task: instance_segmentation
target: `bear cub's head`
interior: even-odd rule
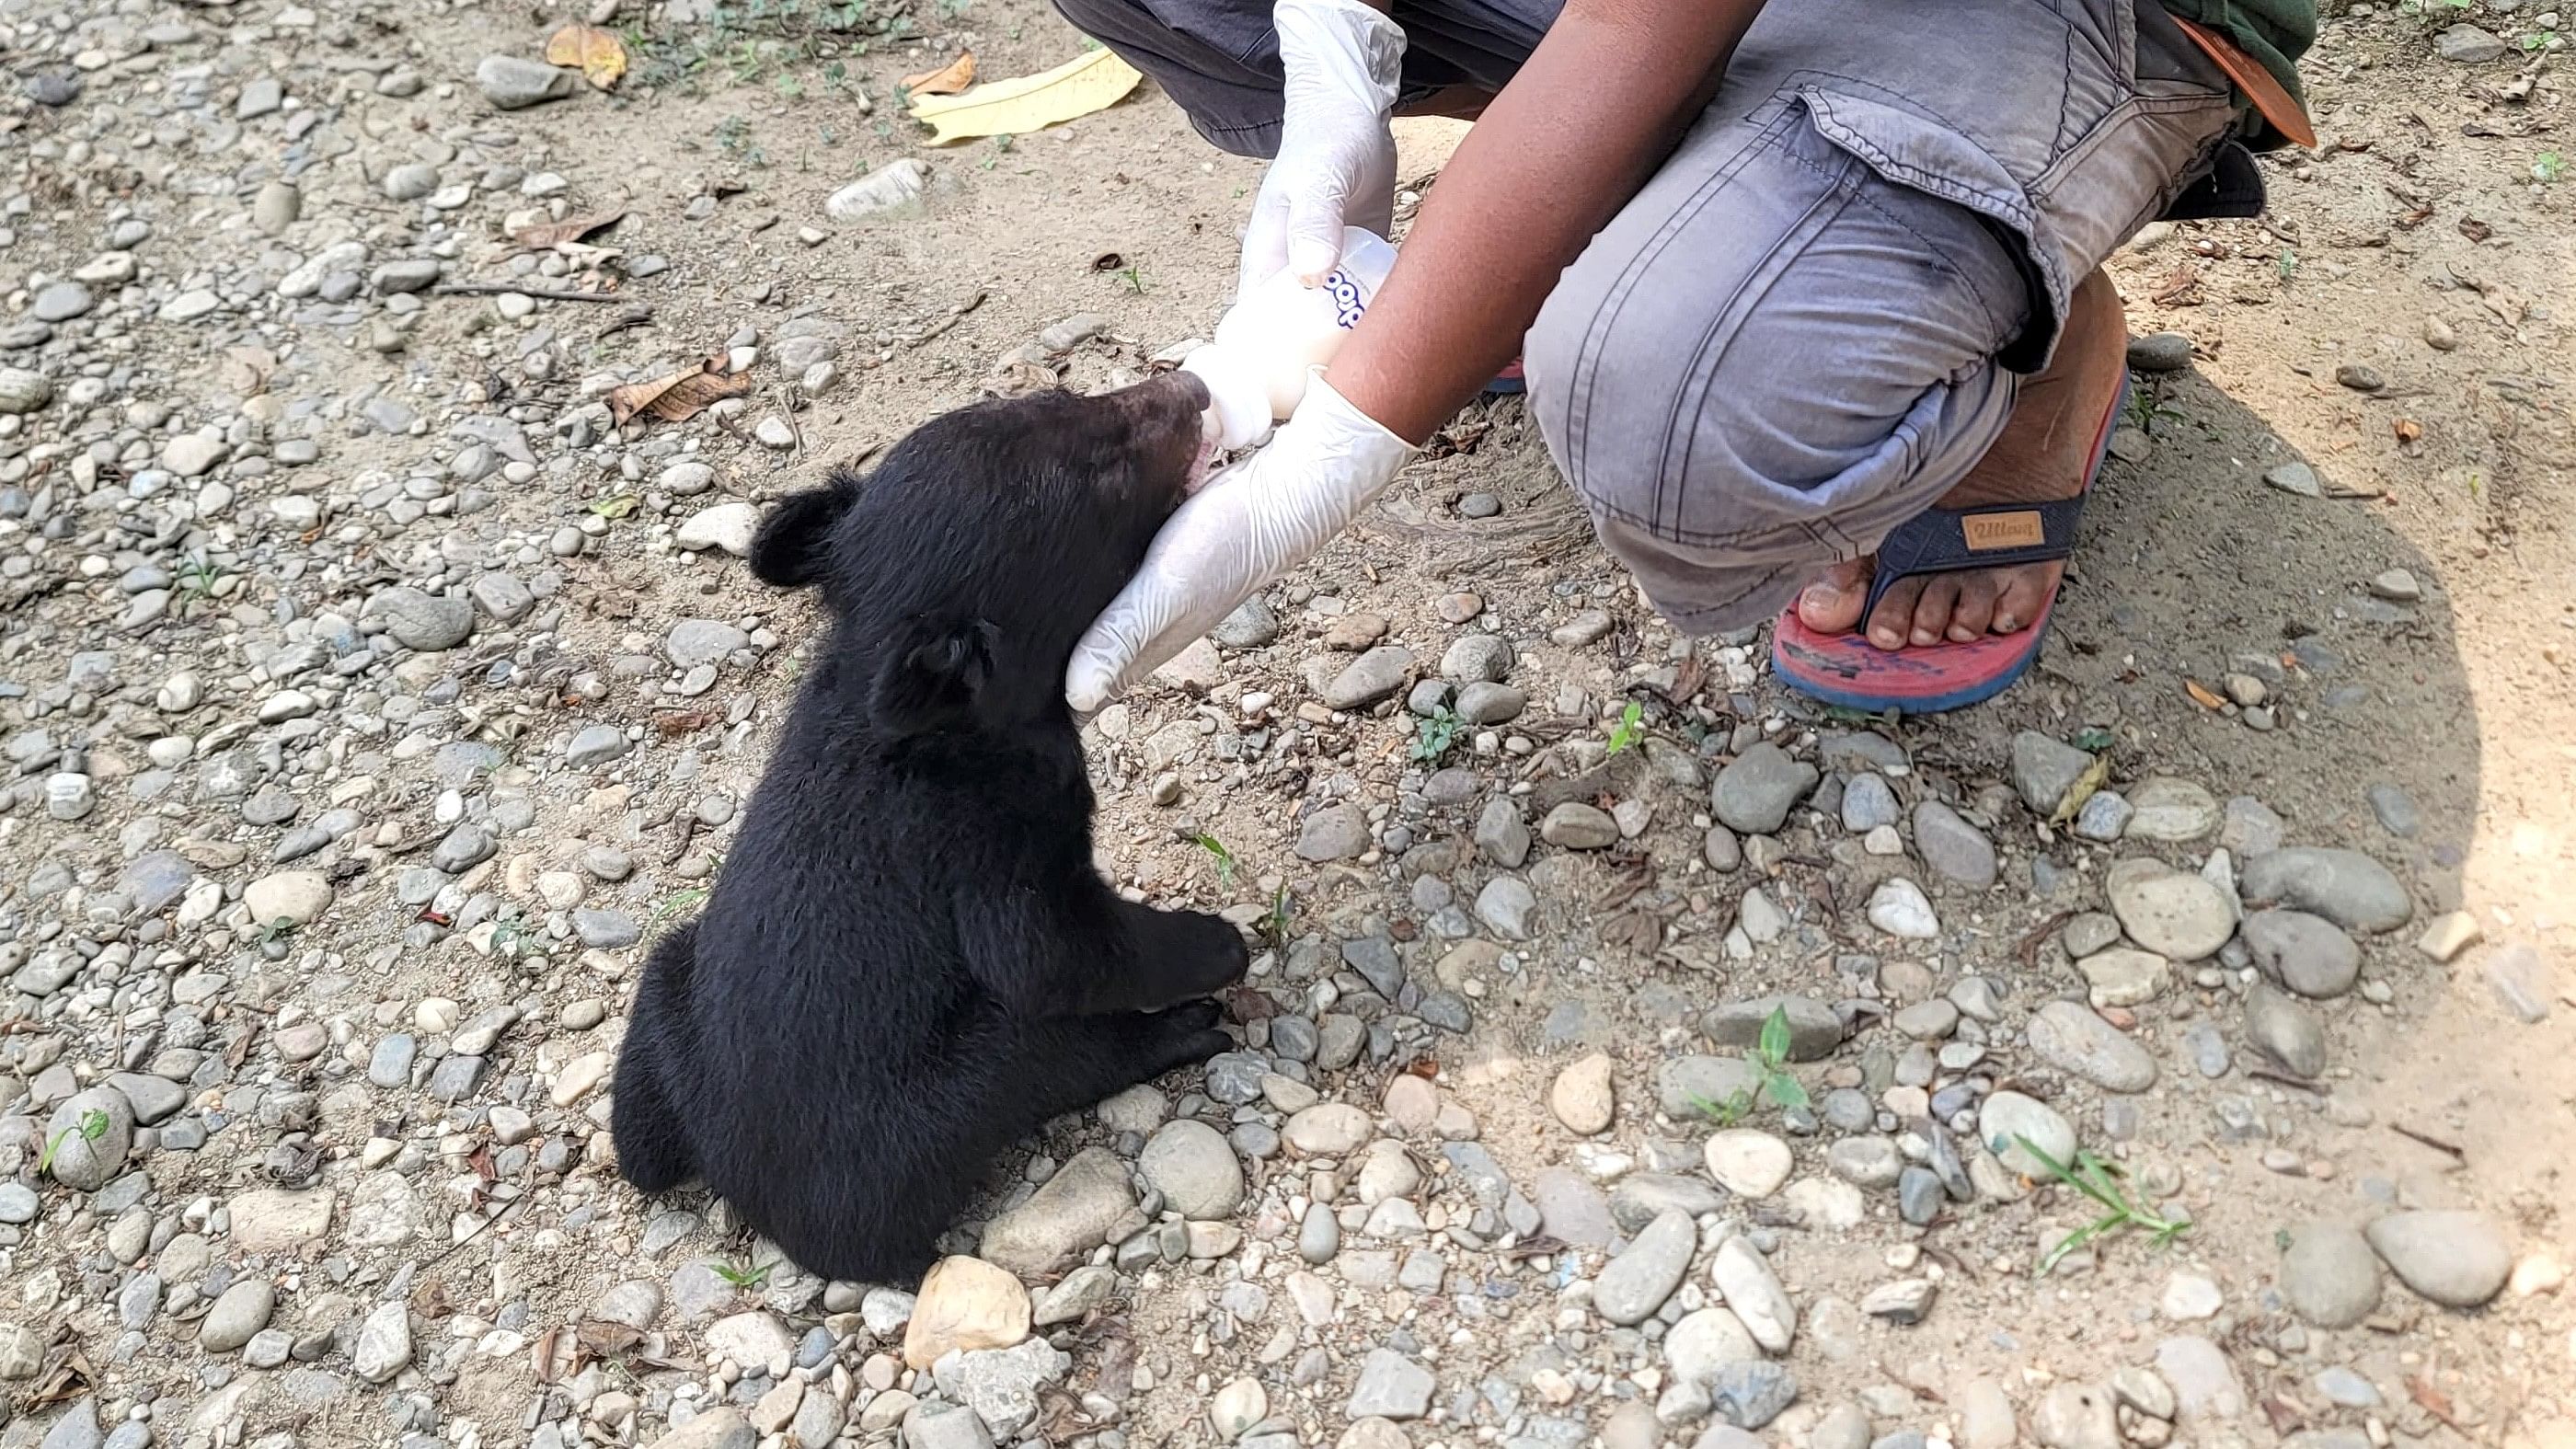
[[[981,403],[932,419],[899,441],[864,475],[837,468],[822,487],[785,497],[758,529],[748,559],[755,576],[780,587],[818,586],[836,621],[835,659],[846,668],[865,669],[868,722],[895,739],[947,731],[999,731],[1062,716],[1062,678],[1078,638],[1135,573],[1156,533],[1202,476],[1209,455],[1201,427],[1209,396],[1197,377],[1175,371],[1115,392],[1091,396],[1055,391]]]

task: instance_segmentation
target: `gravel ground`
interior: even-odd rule
[[[16,83],[0,139],[0,1449],[226,1445],[1095,1446],[1917,1449],[2566,1444],[2576,1437],[2566,1266],[2576,834],[2576,450],[2566,374],[2576,255],[2556,14],[2520,0],[2335,15],[2308,70],[2323,146],[2270,158],[2271,219],[2152,229],[2118,260],[2139,386],[2040,669],[1993,707],[1931,722],[1831,718],[1774,686],[1764,638],[1680,639],[1589,540],[1516,400],[1474,406],[1355,531],[1085,728],[1103,798],[1102,869],[1142,898],[1225,909],[1261,942],[1225,1056],[1056,1125],[1007,1162],[924,1283],[820,1282],[692,1191],[646,1201],[616,1178],[605,1091],[643,946],[701,899],[796,678],[813,619],[738,563],[762,502],[980,392],[1129,380],[1214,321],[1253,167],[1204,153],[1158,93],[1018,142],[926,149],[900,117],[899,79],[975,48],[988,77],[1042,70],[1081,42],[1025,0],[597,7],[632,63],[612,91],[540,64],[552,7],[17,2],[0,13]],[[1456,127],[1406,124],[1410,192],[1431,184]],[[702,406],[629,416],[634,384],[673,380]],[[919,195],[883,211],[834,197],[865,174]],[[2132,1222],[2055,1178],[2079,1160]]]

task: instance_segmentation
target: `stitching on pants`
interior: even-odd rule
[[[1682,523],[1691,492],[1691,456],[1698,440],[1697,420],[1706,414],[1715,375],[1741,330],[1742,318],[1730,318],[1757,281],[1766,295],[1796,263],[1797,252],[1781,255],[1795,241],[1803,251],[1854,203],[1857,179],[1850,172],[1838,177],[1807,165],[1826,180],[1826,188],[1769,251],[1765,252],[1722,307],[1712,309],[1667,413],[1658,452],[1653,493],[1654,531],[1662,534],[1666,489],[1672,490],[1670,533],[1677,536],[1690,532]],[[1783,149],[1782,158],[1804,167],[1806,163]],[[1673,461],[1677,443],[1680,455],[1678,468]],[[1848,162],[1854,171],[1860,169],[1856,160]]]
[[[1708,206],[1782,126],[1787,112],[1761,127],[1725,162],[1680,201],[1622,267],[1585,324],[1567,393],[1566,430],[1570,481],[1582,488],[1588,450],[1589,422],[1604,337],[1640,281],[1647,264],[1678,240],[1685,219]]]

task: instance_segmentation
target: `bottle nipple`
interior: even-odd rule
[[[1203,433],[1221,447],[1234,450],[1255,444],[1272,429],[1273,413],[1269,386],[1258,367],[1234,350],[1213,344],[1193,350],[1181,363],[1181,369],[1197,375],[1207,387],[1212,401],[1202,420]]]

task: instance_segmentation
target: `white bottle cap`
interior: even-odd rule
[[[1203,380],[1213,400],[1203,419],[1203,432],[1223,448],[1233,449],[1251,446],[1269,433],[1273,421],[1268,385],[1261,371],[1248,359],[1229,349],[1209,344],[1193,351],[1179,365]]]

